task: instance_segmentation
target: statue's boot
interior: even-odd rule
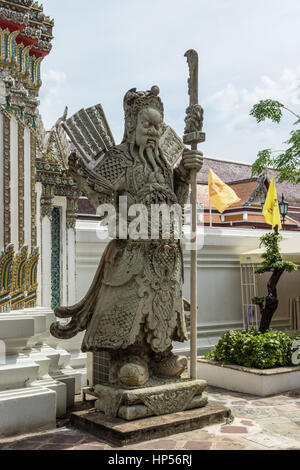
[[[156,375],[162,377],[180,377],[187,368],[188,362],[187,358],[184,356],[179,356],[171,354],[171,355],[161,361],[161,362],[153,364],[153,368]]]
[[[138,361],[133,361],[129,362],[122,366],[119,372],[119,379],[122,384],[130,386],[141,386],[145,384],[149,379],[149,373],[148,366],[145,361],[140,360],[136,360]]]

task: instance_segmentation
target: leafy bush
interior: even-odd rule
[[[272,368],[286,366],[291,366],[292,350],[293,339],[285,333],[273,330],[269,330],[265,333],[260,333],[254,328],[246,332],[236,331],[232,330],[223,335],[214,349],[205,355],[207,359],[228,363],[240,365],[247,367],[262,369]]]

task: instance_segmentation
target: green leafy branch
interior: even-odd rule
[[[252,170],[253,175],[259,175],[268,167],[272,167],[279,173],[278,178],[278,182],[288,181],[296,184],[300,182],[300,129],[295,129],[290,134],[290,138],[284,143],[288,145],[288,149],[285,151],[280,150],[264,149],[258,153],[258,157],[253,165]],[[259,123],[268,119],[276,123],[280,123],[283,115],[283,110],[287,111],[297,118],[296,122],[293,124],[296,126],[300,124],[300,115],[291,110],[278,101],[272,100],[261,100],[258,104],[254,105],[250,113],[257,121]]]
[[[256,274],[262,274],[268,272],[273,272],[279,270],[283,270],[288,272],[292,272],[298,269],[296,264],[292,262],[287,261],[283,261],[281,256],[279,247],[279,243],[282,239],[281,235],[275,231],[266,234],[260,238],[261,245],[265,246],[266,250],[261,256],[262,260],[263,260],[260,267],[256,269]]]

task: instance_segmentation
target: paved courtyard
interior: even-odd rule
[[[161,439],[123,447],[123,450],[207,450],[275,450],[300,449],[300,391],[264,398],[226,391],[209,387],[208,392],[209,400],[218,402],[230,407],[235,419],[229,424],[223,423],[206,427],[199,430],[174,435]],[[80,432],[67,425],[51,431],[12,438],[0,439],[0,450],[118,450],[119,448],[110,445],[86,433]]]

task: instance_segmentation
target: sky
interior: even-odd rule
[[[268,122],[259,125],[249,114],[253,105],[262,99],[277,99],[296,112],[300,112],[300,35],[299,30],[300,0],[83,0],[43,0],[44,12],[55,20],[53,49],[42,65],[41,113],[46,128],[50,128],[63,113],[65,106],[69,107],[69,117],[80,109],[101,103],[117,144],[121,141],[124,130],[124,121],[122,105],[124,94],[131,88],[135,87],[140,90],[147,90],[158,84],[165,109],[165,120],[179,135],[183,136],[185,111],[189,102],[187,85],[188,67],[184,54],[189,49],[197,49],[199,56],[199,101],[205,111],[204,130],[208,139],[198,147],[206,156],[249,163],[254,161],[259,150],[267,148],[283,149],[295,118],[287,113],[280,125]]]

